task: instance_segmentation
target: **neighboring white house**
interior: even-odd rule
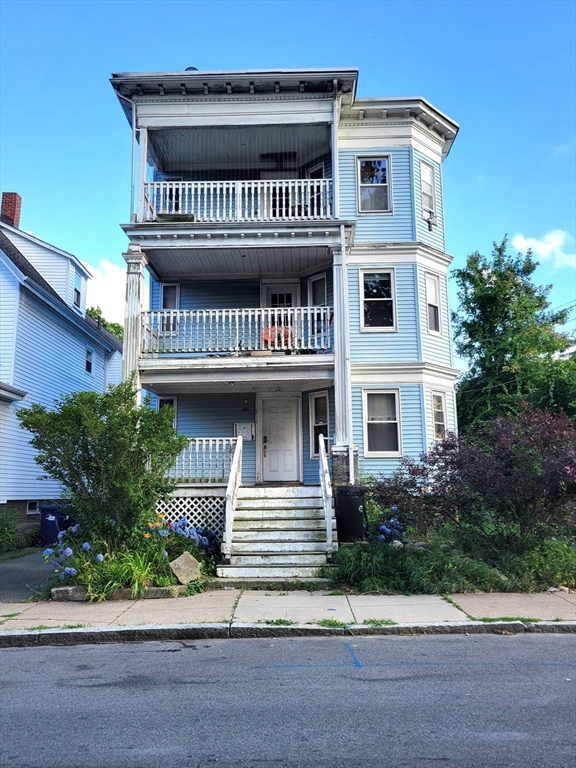
[[[181,485],[169,515],[186,513],[223,530],[225,562],[220,575],[311,576],[332,548],[330,485],[352,484],[361,475],[394,472],[402,456],[417,456],[456,425],[453,364],[446,274],[451,258],[445,251],[442,168],[459,126],[423,98],[356,98],[357,69],[348,69],[209,71],[113,74],[111,81],[133,131],[134,170],[131,220],[122,225],[128,237],[124,376],[136,372],[140,387],[155,394],[157,406],[174,405],[178,431],[190,437],[190,445],[173,472]],[[151,273],[150,310],[142,311],[144,269]],[[323,456],[320,434],[327,438],[328,460]]]
[[[34,462],[34,452],[29,444],[30,434],[20,427],[16,414],[19,407],[38,403],[50,408],[60,396],[81,390],[105,391],[108,385],[119,383],[122,369],[122,343],[86,314],[86,285],[91,275],[76,257],[19,230],[20,197],[14,193],[4,193],[2,200],[2,217],[0,221],[0,506],[7,505],[19,508],[21,524],[38,520],[39,504],[42,500],[60,498],[60,487],[53,481],[38,479],[42,469]]]

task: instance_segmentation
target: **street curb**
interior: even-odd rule
[[[525,623],[518,621],[487,622],[464,621],[460,622],[437,622],[407,623],[383,626],[359,625],[349,625],[345,627],[325,627],[315,624],[273,625],[237,622],[228,623],[182,624],[162,626],[155,625],[100,627],[88,627],[79,629],[11,630],[0,631],[0,648],[31,647],[58,645],[96,644],[159,641],[175,641],[209,639],[284,638],[295,637],[319,637],[453,635],[492,634],[507,635],[527,633],[537,634],[552,633],[559,634],[576,633],[576,621]]]

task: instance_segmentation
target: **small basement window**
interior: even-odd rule
[[[40,510],[40,503],[37,499],[33,501],[27,501],[27,509],[26,511],[27,515],[35,515],[39,514]]]

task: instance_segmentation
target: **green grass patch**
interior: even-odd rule
[[[349,625],[345,622],[339,621],[335,619],[326,618],[316,622],[319,626],[326,628],[342,628],[344,629]]]
[[[484,617],[480,618],[470,617],[471,619],[485,623],[506,622],[519,621],[523,623],[536,623],[540,621],[540,619],[531,617],[509,616],[493,618],[488,618]]]
[[[275,626],[290,626],[294,624],[294,621],[284,618],[279,618],[275,619],[262,620],[266,625]]]
[[[397,625],[397,622],[389,619],[376,619],[372,618],[364,621],[363,624],[378,627],[390,626]]]

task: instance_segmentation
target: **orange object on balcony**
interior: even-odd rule
[[[268,349],[278,349],[293,348],[294,334],[292,329],[288,326],[270,326],[263,329],[263,335],[264,347]]]

